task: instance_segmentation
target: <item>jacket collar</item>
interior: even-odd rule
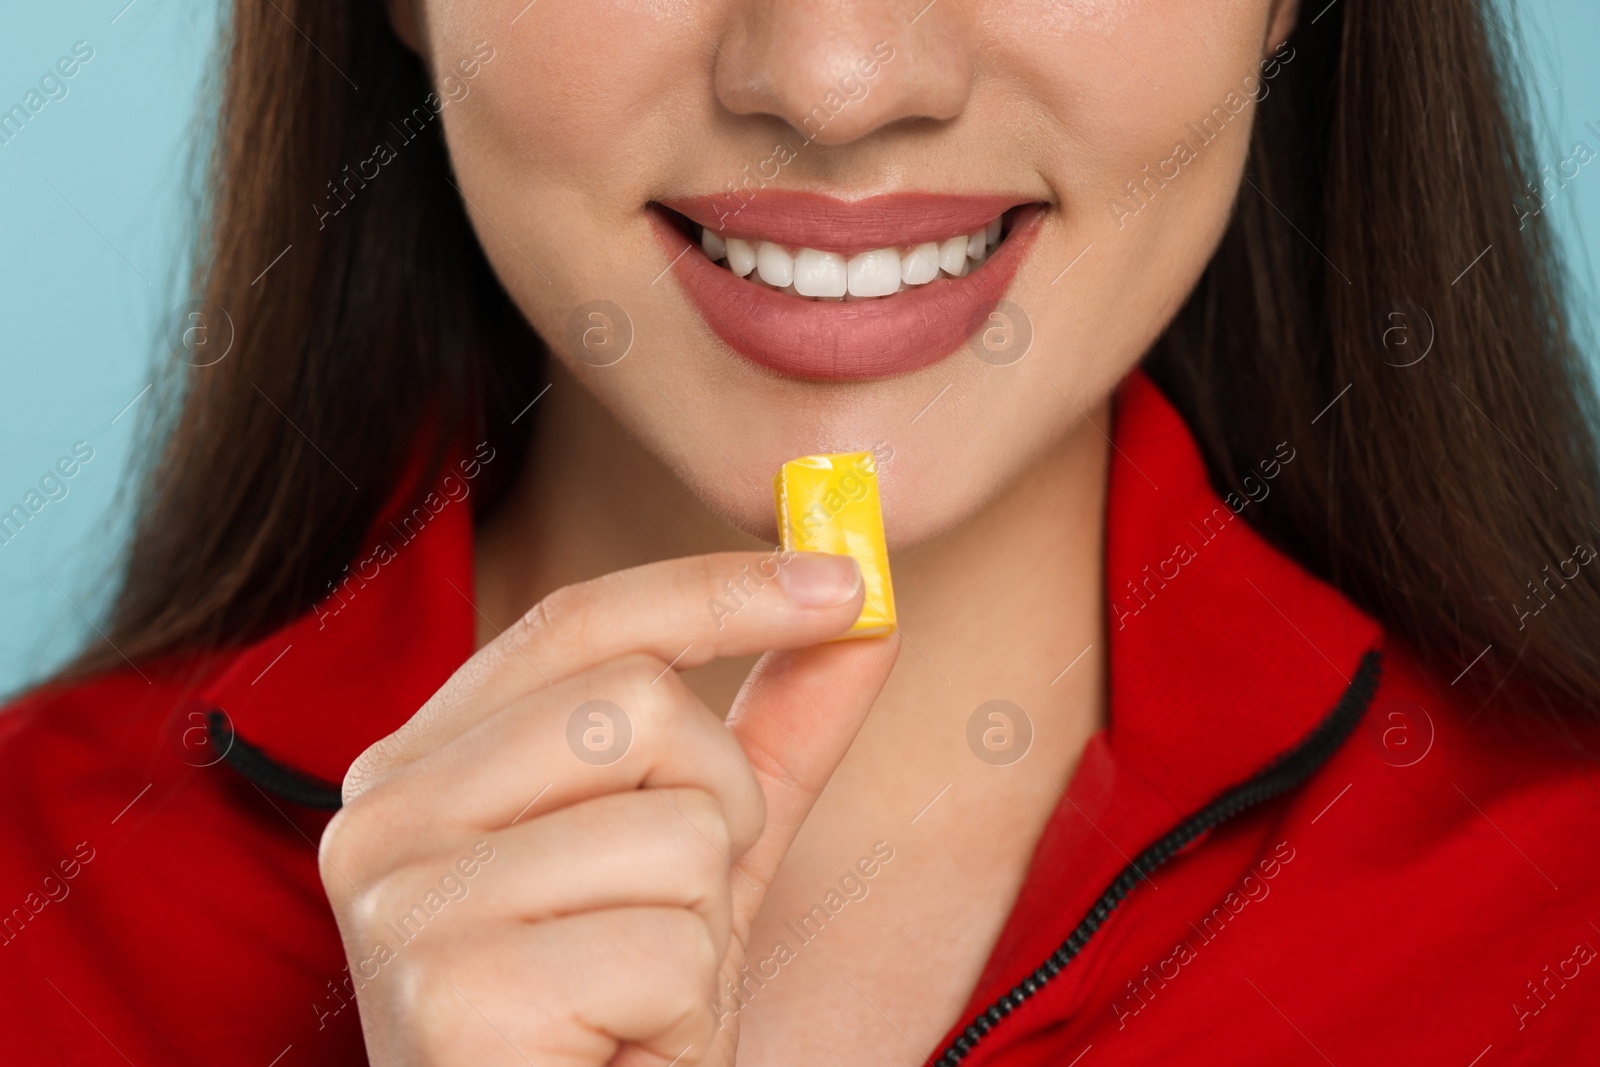
[[[1224,787],[1242,780],[1304,737],[1337,701],[1354,677],[1361,657],[1379,639],[1379,627],[1338,592],[1268,544],[1247,521],[1260,503],[1234,493],[1221,497],[1213,490],[1198,448],[1175,409],[1143,373],[1136,373],[1119,392],[1110,478],[1106,559],[1111,691],[1108,742],[1121,764],[1139,769],[1179,810],[1192,810]],[[1293,442],[1284,442],[1239,476],[1264,501],[1299,460]]]
[[[1258,503],[1212,490],[1195,444],[1176,411],[1142,372],[1134,372],[1118,391],[1109,490],[1106,561],[1110,668],[1110,726],[1092,743],[1067,799],[1085,812],[1102,808],[1092,768],[1102,761],[1147,793],[1146,823],[1169,823],[1253,772],[1305,736],[1345,689],[1361,655],[1377,641],[1378,627],[1337,593],[1271,547],[1243,520]],[[304,617],[241,651],[207,686],[202,696],[226,716],[228,740],[298,774],[334,787],[365,747],[400,727],[474,650],[472,481],[494,455],[480,447],[475,459],[459,459],[415,507],[409,489],[391,499],[341,582]],[[1253,481],[1268,493],[1297,460],[1292,441],[1258,462]],[[1048,850],[1061,813],[1039,847]]]
[[[1198,449],[1176,411],[1143,373],[1135,373],[1120,388],[1115,408],[1106,541],[1109,726],[1091,739],[1035,850],[1025,882],[960,1021],[942,1047],[972,1035],[965,1028],[1011,991],[1032,981],[1042,963],[1075,934],[1105,889],[1134,866],[1133,859],[1208,804],[1297,749],[1350,693],[1362,711],[1372,692],[1370,674],[1354,685],[1364,655],[1381,643],[1380,627],[1337,592],[1272,547],[1246,522],[1257,501],[1214,492]],[[1062,969],[1045,995],[1025,1001],[987,1050],[990,1062],[1005,1046],[1068,1012],[1095,976],[1092,966]],[[1264,501],[1299,460],[1290,441],[1259,458],[1245,485]]]
[[[472,493],[483,464],[494,460],[493,452],[482,445],[472,458],[455,459],[430,492],[415,493],[422,464],[420,450],[344,575],[307,615],[239,652],[200,694],[215,711],[210,735],[229,762],[262,784],[253,768],[266,767],[307,787],[337,790],[349,766],[372,743],[399,728],[473,652],[475,630]],[[337,792],[331,801],[311,806],[337,807]]]

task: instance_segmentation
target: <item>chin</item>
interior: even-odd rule
[[[955,455],[960,442],[951,442],[951,453],[923,450],[912,456],[898,451],[867,434],[863,438],[842,436],[839,444],[820,444],[801,435],[777,435],[747,445],[743,453],[750,477],[728,477],[728,465],[720,461],[708,465],[698,458],[674,472],[708,509],[742,532],[768,545],[779,543],[772,479],[784,462],[805,455],[869,450],[878,458],[879,490],[887,541],[892,549],[903,550],[927,542],[962,524],[979,511],[1018,473],[1002,463],[991,464],[1003,476],[992,479],[953,477],[951,471],[970,462]]]

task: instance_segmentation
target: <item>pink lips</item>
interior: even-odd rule
[[[780,374],[815,379],[865,379],[906,373],[942,360],[979,329],[1006,291],[1031,246],[1044,214],[1044,207],[1009,196],[897,194],[849,202],[809,193],[764,190],[742,204],[723,195],[663,201],[663,205],[726,236],[745,236],[847,255],[873,248],[914,245],[976,230],[1008,209],[1015,208],[1009,235],[974,272],[958,279],[945,277],[907,291],[877,299],[844,302],[808,300],[758,284],[710,261],[659,208],[651,211],[653,225],[669,257],[676,257],[672,270],[712,330],[740,356]]]

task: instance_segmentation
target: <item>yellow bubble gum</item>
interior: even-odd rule
[[[857,561],[864,581],[864,605],[858,620],[839,639],[883,636],[893,632],[897,624],[881,511],[875,458],[871,452],[804,456],[785,463],[773,479],[781,549],[788,551],[805,551],[849,555]]]

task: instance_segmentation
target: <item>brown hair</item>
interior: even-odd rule
[[[1273,541],[1347,593],[1446,678],[1492,647],[1461,681],[1488,700],[1512,676],[1520,698],[1559,708],[1600,709],[1600,572],[1550,579],[1600,529],[1594,393],[1565,324],[1558,270],[1542,225],[1521,226],[1515,205],[1534,169],[1499,42],[1477,7],[1452,0],[1347,0],[1303,21],[1256,119],[1250,163],[1231,226],[1214,261],[1147,364],[1198,435],[1218,488],[1244,491],[1244,475],[1286,441],[1302,456],[1250,517]],[[208,181],[196,292],[236,323],[234,350],[218,365],[171,376],[120,586],[105,632],[134,661],[247,641],[307,610],[351,559],[422,425],[437,426],[437,443],[476,433],[511,458],[491,465],[501,487],[517,474],[524,448],[510,420],[536,393],[540,346],[489,270],[454,188],[436,121],[369,182],[349,170],[425,103],[431,88],[421,62],[393,36],[380,0],[235,0]],[[66,672],[69,678],[121,665],[109,643],[97,642]],[[346,205],[332,218],[309,206],[332,192]],[[493,486],[473,498],[480,509],[495,503]]]
[[[1525,224],[1533,159],[1501,33],[1475,6],[1448,0],[1352,0],[1330,9],[1293,39],[1302,56],[1285,66],[1259,116],[1234,221],[1207,273],[1150,358],[1150,369],[1194,429],[1218,484],[1241,492],[1242,475],[1283,440],[1300,450],[1294,470],[1257,511],[1256,523],[1279,546],[1345,592],[1440,674],[1488,700],[1509,680],[1517,703],[1600,712],[1600,567],[1582,569],[1600,546],[1600,493],[1594,384],[1568,330],[1558,260],[1542,223]]]

